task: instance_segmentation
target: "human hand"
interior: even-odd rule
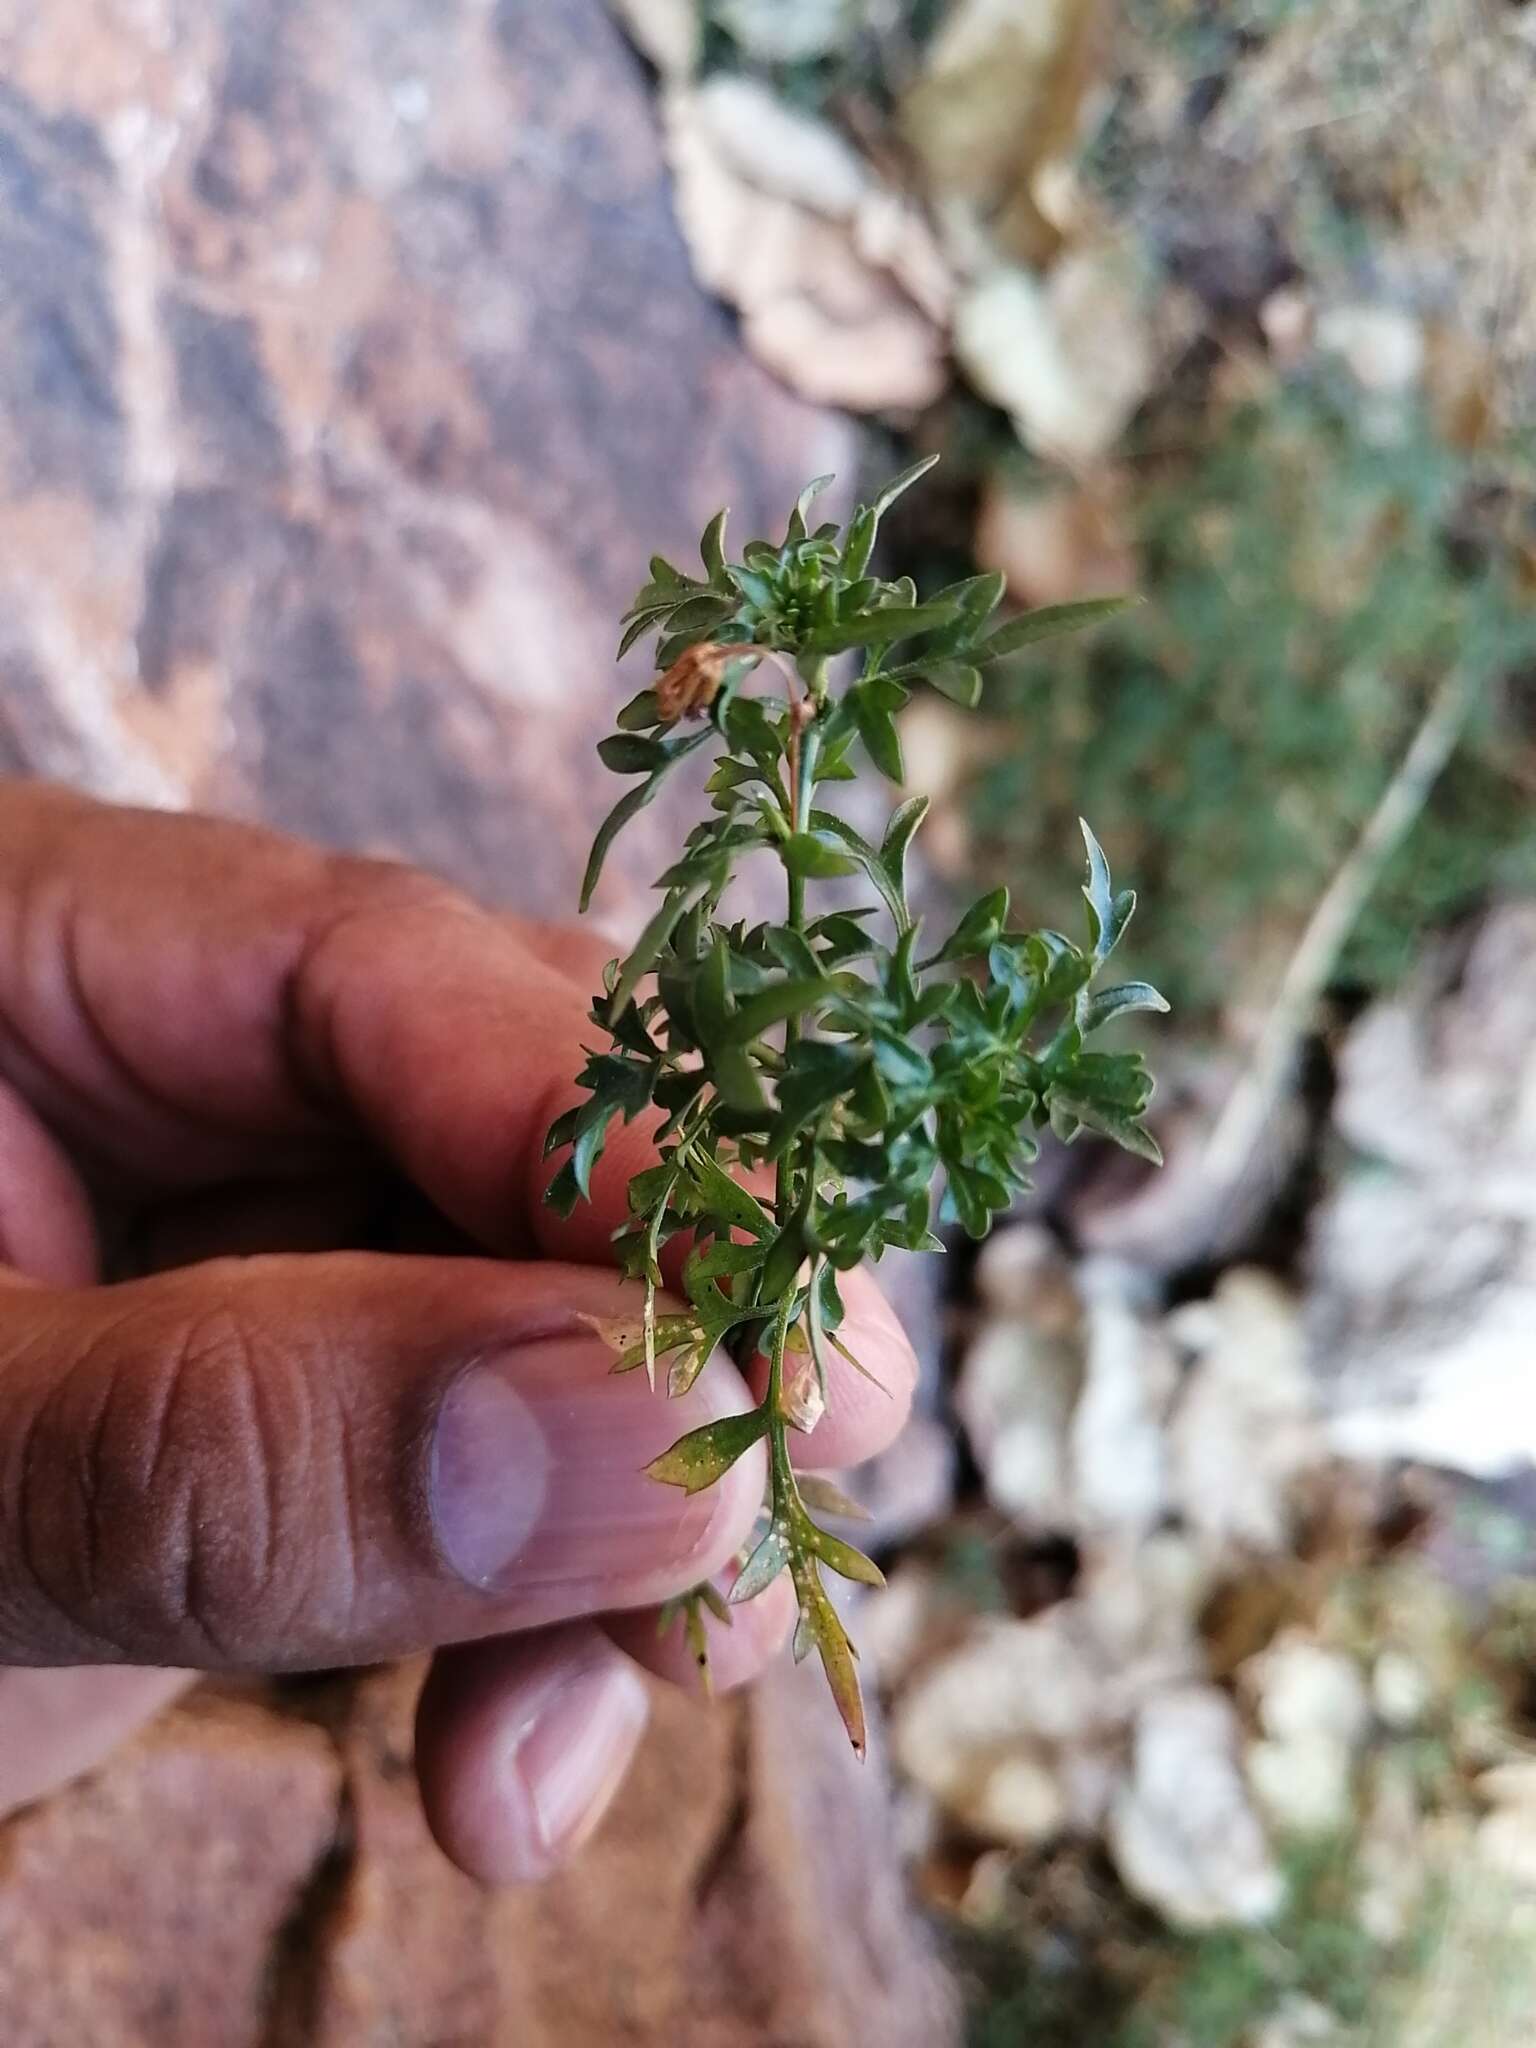
[[[564,1222],[544,1206],[543,1132],[570,1098],[603,945],[504,919],[410,869],[334,856],[232,823],[109,809],[54,788],[7,784],[0,802],[0,1812],[86,1768],[198,1670],[280,1672],[438,1650],[421,1702],[416,1758],[428,1820],[454,1860],[491,1882],[543,1875],[591,1828],[623,1774],[647,1711],[636,1661],[687,1683],[692,1669],[677,1637],[657,1638],[654,1604],[727,1567],[756,1518],[764,1474],[755,1456],[694,1498],[646,1479],[641,1467],[686,1429],[747,1404],[746,1387],[722,1359],[678,1402],[652,1395],[639,1373],[616,1379],[582,1312],[613,1313],[626,1285],[604,1267],[646,1133],[617,1133],[588,1207]],[[902,1423],[916,1368],[892,1316],[867,1276],[849,1276],[851,1342],[889,1391],[846,1373],[806,1454],[817,1467],[854,1463],[882,1448]],[[776,1650],[792,1616],[782,1580],[714,1639],[718,1682],[740,1683]]]

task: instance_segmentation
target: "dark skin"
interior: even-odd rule
[[[111,809],[57,788],[7,784],[0,799],[0,1812],[84,1769],[202,1669],[276,1672],[435,1651],[419,1719],[418,1766],[428,1818],[450,1856],[491,1882],[541,1875],[585,1835],[618,1783],[645,1721],[636,1662],[685,1683],[692,1673],[678,1637],[657,1638],[655,1604],[728,1566],[756,1516],[762,1472],[752,1458],[694,1502],[640,1478],[640,1467],[682,1431],[747,1399],[723,1359],[684,1400],[667,1405],[634,1374],[618,1381],[580,1315],[622,1305],[609,1241],[649,1142],[642,1128],[616,1137],[590,1206],[564,1222],[544,1206],[543,1132],[572,1096],[603,942],[501,917],[413,870],[343,858],[230,823]],[[899,1328],[867,1275],[848,1289],[851,1345],[887,1391],[845,1371],[805,1458],[819,1467],[856,1463],[890,1442],[905,1415],[916,1368]],[[719,1680],[739,1684],[778,1649],[791,1617],[783,1581],[715,1637]]]

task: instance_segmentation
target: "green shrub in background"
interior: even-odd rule
[[[1519,587],[1507,535],[1513,501],[1412,409],[1371,407],[1353,389],[1320,373],[1232,411],[1202,446],[1184,421],[1181,453],[1130,452],[1140,474],[1133,514],[1146,605],[1064,652],[1019,659],[989,697],[1010,733],[976,783],[972,802],[980,871],[1012,885],[1033,916],[1060,915],[1077,881],[1062,851],[1078,807],[1093,817],[1113,861],[1138,873],[1148,906],[1136,932],[1136,962],[1189,1010],[1213,1004],[1236,988],[1257,998],[1390,779],[1447,664],[1468,664],[1482,688],[1464,739],[1405,845],[1389,866],[1340,964],[1343,981],[1374,988],[1399,976],[1421,936],[1495,889],[1536,887],[1536,746],[1532,746],[1536,605]],[[1166,418],[1147,432],[1170,439]]]

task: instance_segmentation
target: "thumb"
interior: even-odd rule
[[[740,1380],[718,1361],[682,1399],[661,1401],[638,1372],[617,1378],[581,1312],[612,1315],[626,1300],[618,1277],[586,1268],[350,1255],[217,1261],[110,1288],[57,1290],[9,1277],[0,1286],[0,1664],[141,1663],[272,1670],[359,1662],[664,1599],[720,1569],[748,1535],[763,1489],[757,1453],[743,1459],[720,1486],[692,1498],[647,1478],[642,1468],[682,1432],[748,1405]]]

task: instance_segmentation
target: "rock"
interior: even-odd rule
[[[1340,1051],[1335,1123],[1350,1145],[1382,1162],[1381,1171],[1347,1177],[1314,1215],[1309,1250],[1309,1346],[1329,1407],[1329,1434],[1340,1452],[1359,1458],[1412,1458],[1493,1480],[1536,1464],[1536,1397],[1529,1368],[1529,1331],[1536,1326],[1536,1052],[1536,904],[1498,906],[1457,942],[1437,948],[1401,994],[1372,1006],[1349,1033]]]
[[[1245,1664],[1239,1677],[1265,1733],[1276,1740],[1290,1741],[1313,1735],[1327,1737],[1351,1752],[1363,1741],[1370,1719],[1369,1694],[1354,1659],[1344,1652],[1328,1648],[1298,1630],[1286,1630],[1268,1648]]]
[[[1083,1391],[1072,1416],[1070,1443],[1072,1482],[1077,1525],[1087,1532],[1145,1535],[1160,1521],[1169,1502],[1164,1422],[1174,1390],[1176,1367],[1158,1327],[1146,1312],[1146,1281],[1117,1260],[1086,1260],[1078,1276],[1087,1310]]]
[[[643,54],[665,78],[684,78],[691,76],[697,65],[701,40],[701,18],[694,0],[610,0],[610,4]]]
[[[1001,267],[987,273],[964,292],[955,310],[954,345],[957,360],[979,393],[1008,412],[1026,446],[1074,465],[1095,461],[1108,451],[1147,392],[1152,374],[1152,355],[1140,299],[1121,257],[1110,251],[1084,248],[1062,257],[1043,284],[1023,270]]]
[[[858,410],[914,409],[933,402],[948,382],[942,324],[950,291],[947,270],[918,212],[870,172],[832,128],[793,110],[751,79],[721,75],[700,87],[675,89],[666,100],[666,134],[678,215],[700,283],[739,309],[746,345],[777,377],[809,398]]]
[[[1123,1883],[1177,1927],[1196,1929],[1227,1925],[1259,1925],[1274,1917],[1284,1901],[1284,1883],[1245,1790],[1238,1758],[1238,1722],[1229,1701],[1212,1687],[1189,1686],[1159,1695],[1142,1708],[1135,1727],[1131,1781],[1117,1794],[1110,1816],[1108,1843]]]
[[[1073,1416],[1082,1387],[1083,1365],[1079,1343],[1042,1335],[1031,1323],[1017,1318],[998,1318],[985,1324],[967,1351],[955,1391],[955,1406],[992,1503],[1026,1528],[1061,1530],[1075,1528],[1077,1517],[1069,1450]]]
[[[1174,1493],[1186,1522],[1218,1553],[1237,1545],[1258,1552],[1284,1552],[1288,1546],[1297,1486],[1324,1455],[1296,1305],[1280,1284],[1254,1269],[1234,1268],[1223,1275],[1211,1300],[1182,1308],[1169,1319],[1169,1335],[1191,1358],[1185,1386],[1171,1422],[1169,1451]]]
[[[1372,1708],[1383,1724],[1396,1732],[1407,1732],[1421,1723],[1433,1702],[1434,1692],[1429,1675],[1413,1658],[1400,1651],[1386,1649],[1376,1659],[1372,1670],[1370,1692]]]
[[[1330,308],[1318,315],[1315,332],[1318,348],[1340,356],[1361,388],[1375,394],[1400,394],[1413,388],[1420,381],[1427,352],[1421,323],[1404,310],[1384,305],[1349,305]]]
[[[937,31],[925,47],[916,77],[903,96],[899,117],[902,141],[915,157],[926,196],[959,249],[970,250],[983,240],[1017,263],[1039,264],[1053,257],[1062,239],[1061,203],[1054,190],[1075,135],[1084,95],[1094,80],[1096,30],[1101,11],[1091,0],[960,0],[945,9]]]
[[[713,509],[733,500],[738,534],[778,525],[807,475],[851,465],[847,427],[788,394],[747,356],[691,278],[639,64],[598,0],[553,7],[287,3],[179,11],[149,4],[41,15],[8,43],[0,138],[9,202],[0,221],[0,507],[5,605],[0,644],[0,772],[52,774],[115,797],[229,810],[346,847],[413,860],[532,916],[568,915],[593,827],[591,749],[628,689],[610,670],[614,623],[656,547],[684,560]],[[923,2048],[956,2038],[950,1994],[902,1894],[880,1771],[858,1771],[814,1671],[776,1674],[752,1703],[708,1713],[664,1692],[636,1778],[574,1872],[538,1891],[491,1898],[450,1870],[425,1836],[409,1765],[410,1670],[193,1695],[93,1775],[0,1826],[0,2040],[22,2045],[152,2042],[161,2048],[373,2048],[383,2042],[710,2048],[767,2040],[826,2048],[862,2035]],[[632,920],[693,796],[639,818],[604,884],[603,916]]]
[[[1248,1784],[1267,1823],[1282,1835],[1330,1835],[1347,1828],[1353,1817],[1352,1757],[1348,1748],[1327,1734],[1307,1734],[1281,1741],[1265,1739],[1251,1744],[1244,1759]]]
[[[1124,480],[1113,471],[1101,470],[1069,484],[1055,483],[1026,495],[997,475],[984,486],[974,542],[978,566],[1005,572],[1010,599],[1030,607],[1133,592],[1142,578],[1129,530]]]
[[[857,9],[848,7],[845,0],[715,0],[715,13],[748,57],[768,65],[805,63],[828,55],[851,40],[860,26]]]

